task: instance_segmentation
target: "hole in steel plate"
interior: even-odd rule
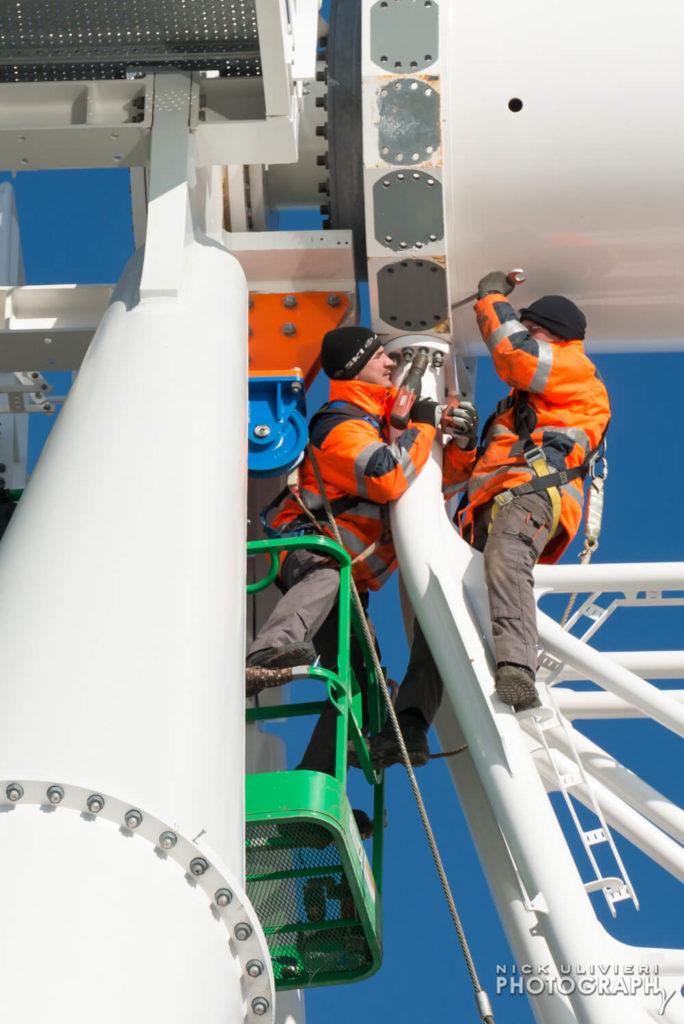
[[[520,112],[523,108],[523,100],[514,97],[509,100],[508,105],[508,109],[512,112]]]

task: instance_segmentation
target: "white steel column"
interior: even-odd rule
[[[0,1017],[17,1024],[41,1021],[224,1024],[273,1018],[272,978],[263,935],[244,896],[244,680],[247,364],[247,287],[238,261],[218,244],[151,217],[181,251],[155,267],[149,262],[159,238],[151,238],[145,263],[150,297],[141,299],[142,252],[132,257],[0,549],[0,704],[0,842],[3,852],[0,903],[6,926],[0,933]],[[172,216],[188,217],[187,186],[184,201],[172,203]],[[165,197],[152,183],[151,192],[163,205]],[[171,148],[182,158],[189,146]]]

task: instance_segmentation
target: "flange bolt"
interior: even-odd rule
[[[332,308],[337,308],[340,304],[341,300],[339,295],[334,294],[330,294],[327,298],[327,304]]]
[[[258,960],[251,960],[247,963],[246,968],[247,974],[252,978],[257,978],[263,973],[264,967],[263,963]]]
[[[159,846],[164,850],[171,850],[177,845],[177,837],[175,833],[171,831],[163,831],[159,837]]]
[[[57,785],[53,785],[48,788],[46,793],[49,803],[55,805],[60,804],[64,797],[64,791],[62,787]]]
[[[87,808],[90,813],[95,814],[101,812],[105,805],[105,799],[99,794],[92,794],[87,801]]]
[[[202,876],[207,871],[209,866],[207,861],[201,857],[195,857],[190,864],[190,870],[193,875],[197,877]]]
[[[254,433],[256,437],[261,438],[265,438],[269,436],[271,432],[271,430],[269,426],[265,424],[257,424],[254,428]]]
[[[296,334],[296,325],[291,322],[285,322],[282,326],[281,331],[286,336],[292,336]]]
[[[231,903],[233,896],[232,892],[226,888],[222,888],[216,891],[214,898],[217,905],[222,908],[226,907]]]
[[[252,1002],[251,1006],[255,1015],[265,1015],[268,1011],[270,1007],[270,1004],[268,1000],[262,997],[257,997]]]
[[[20,801],[24,794],[24,788],[18,783],[11,783],[6,788],[6,796],[9,801],[14,803]]]
[[[283,300],[283,305],[287,308],[297,308],[297,298],[293,295],[286,295]]]
[[[128,828],[132,830],[136,829],[141,825],[143,818],[142,813],[136,809],[130,809],[125,816],[125,823]]]
[[[241,922],[236,925],[234,931],[236,938],[240,941],[245,941],[252,935],[252,929],[251,925],[245,922]]]

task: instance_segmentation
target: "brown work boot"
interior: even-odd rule
[[[272,669],[261,667],[248,667],[245,672],[246,683],[245,692],[247,698],[253,698],[266,689],[279,687],[293,681],[293,668]]]
[[[535,686],[535,677],[531,670],[525,667],[510,663],[503,663],[497,666],[495,674],[495,684],[496,692],[502,701],[513,706],[514,711],[519,712],[541,705]]]

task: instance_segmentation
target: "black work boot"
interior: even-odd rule
[[[402,734],[411,765],[415,767],[422,767],[429,761],[429,748],[427,734],[427,725],[422,717],[408,712],[398,716]],[[393,729],[390,723],[386,723],[379,735],[373,737],[368,741],[373,764],[376,770],[387,768],[397,763],[403,763],[401,750]]]
[[[536,689],[534,673],[527,667],[511,663],[502,663],[496,667],[495,678],[495,684],[496,692],[502,701],[511,705],[516,712],[524,711],[541,705]]]
[[[306,641],[300,641],[287,644],[277,647],[269,647],[260,649],[248,655],[246,659],[247,668],[257,667],[261,668],[274,669],[288,668],[296,666],[313,664],[317,657],[315,649],[311,643]]]

